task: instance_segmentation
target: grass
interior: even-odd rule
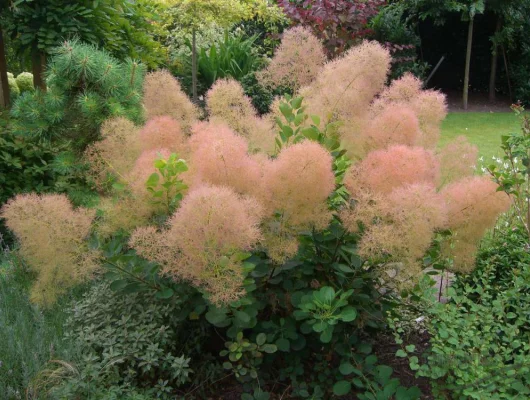
[[[498,156],[502,155],[500,147],[502,135],[518,132],[520,128],[520,121],[512,112],[500,113],[470,112],[455,112],[449,114],[442,125],[442,132],[440,144],[443,145],[456,137],[463,135],[467,137],[470,142],[478,146],[480,155],[483,156],[486,161],[493,156]]]
[[[0,248],[0,394],[0,398],[8,400],[26,398],[25,392],[32,380],[48,361],[67,351],[68,345],[62,340],[63,334],[63,327],[67,317],[65,304],[59,304],[52,310],[44,312],[29,302],[28,291],[31,284],[30,274],[19,266],[15,266],[11,257],[4,257]]]

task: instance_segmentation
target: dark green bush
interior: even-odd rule
[[[253,105],[255,107],[259,114],[265,114],[270,112],[270,108],[276,96],[292,95],[293,93],[292,89],[285,87],[276,88],[272,91],[259,83],[256,77],[256,71],[253,71],[241,79],[241,84],[246,95],[250,97]]]
[[[406,17],[403,3],[395,3],[382,8],[378,15],[371,20],[370,25],[374,32],[374,38],[388,48],[392,54],[393,60],[390,77],[391,80],[398,78],[409,72],[421,79],[426,78],[429,64],[422,61],[417,58],[417,49],[421,44],[421,40],[418,34],[414,30],[411,21]]]
[[[18,193],[33,192],[40,193],[51,192],[66,193],[76,205],[90,205],[95,203],[96,197],[87,184],[84,176],[85,166],[77,161],[76,157],[69,149],[67,145],[55,145],[49,142],[37,143],[35,139],[13,135],[7,126],[5,131],[0,134],[0,206]],[[8,243],[12,242],[10,234],[4,227],[2,219],[0,223],[0,233]]]
[[[66,42],[56,50],[49,63],[46,81],[48,88],[46,92],[39,90],[22,94],[14,104],[12,111],[13,120],[12,125],[14,134],[36,139],[40,141],[69,142],[74,150],[82,150],[88,144],[98,138],[100,125],[108,118],[122,116],[138,123],[142,121],[142,87],[145,70],[144,66],[132,60],[122,63],[96,47],[75,41]]]
[[[469,277],[459,279],[455,285],[459,286],[472,285],[477,283],[477,278],[488,278],[488,286],[494,296],[498,292],[502,292],[512,287],[517,276],[524,273],[530,269],[530,248],[526,232],[520,227],[503,226],[497,228],[494,234],[489,240],[484,243],[477,256],[477,267]]]

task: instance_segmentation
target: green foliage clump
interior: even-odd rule
[[[530,299],[530,269],[513,276],[512,285],[498,293],[490,283],[495,280],[495,269],[493,265],[482,270],[480,275],[461,288],[448,290],[449,302],[444,304],[431,301],[427,311],[428,329],[431,336],[430,349],[423,364],[414,356],[410,358],[410,367],[420,375],[431,379],[434,392],[443,399],[511,399],[530,396],[530,332],[528,328],[528,317],[527,306]]]
[[[390,77],[390,79],[396,79],[409,72],[421,79],[426,78],[429,64],[417,59],[417,49],[421,44],[420,36],[414,31],[410,17],[406,17],[404,3],[395,3],[382,8],[380,12],[370,21],[370,25],[374,32],[374,38],[389,48],[393,57],[393,62]]]
[[[518,221],[520,226],[526,231],[528,244],[530,244],[530,205],[528,201],[530,194],[530,117],[524,112],[524,108],[521,104],[516,104],[511,107],[516,115],[521,117],[521,132],[502,136],[502,141],[501,148],[504,154],[502,162],[490,165],[485,169],[499,186],[499,190],[503,191],[512,198],[514,214]]]
[[[244,90],[244,92],[251,100],[253,105],[260,115],[269,113],[273,102],[276,96],[292,95],[292,89],[286,87],[268,88],[259,83],[255,70],[242,78],[240,82]]]
[[[0,136],[0,189],[0,205],[19,193],[31,192],[40,193],[54,192],[68,194],[75,205],[93,205],[96,199],[94,193],[88,188],[85,178],[86,166],[78,163],[74,154],[64,145],[55,145],[47,142],[37,143],[31,139],[15,135],[11,132],[8,124]],[[10,242],[11,234],[4,228],[3,219],[0,223],[0,233],[6,241]]]
[[[61,0],[36,1],[32,0],[19,0],[5,12],[7,16],[7,29],[9,36],[18,38],[12,45],[21,53],[28,49],[35,53],[40,53],[48,55],[53,54],[55,48],[66,38],[76,37],[84,42],[102,46],[114,56],[122,60],[128,57],[137,58],[150,67],[155,68],[165,60],[165,52],[162,47],[154,38],[157,32],[157,7],[151,2],[143,0],[132,1],[124,0],[104,0],[87,2],[79,0],[69,2],[68,6]]]
[[[27,91],[32,91],[34,90],[33,79],[33,75],[29,72],[21,72],[16,78],[16,82],[19,88],[21,93],[23,93]]]
[[[503,224],[497,228],[494,235],[489,241],[485,241],[477,256],[477,266],[475,270],[471,275],[469,279],[462,279],[463,284],[468,284],[473,285],[473,281],[477,276],[482,276],[491,278],[488,283],[490,288],[494,292],[498,291],[502,292],[512,286],[515,278],[529,268],[530,264],[530,249],[528,243],[528,238],[525,230],[518,226],[511,228],[506,220],[506,225]]]
[[[203,94],[209,90],[216,80],[226,78],[232,78],[239,81],[248,74],[257,70],[262,63],[260,58],[254,49],[254,44],[257,39],[257,36],[246,37],[242,35],[233,35],[225,32],[223,38],[208,47],[203,47],[198,49],[197,65],[198,65],[198,93]],[[192,70],[192,65],[190,57],[184,57],[176,64],[180,67],[174,70],[175,74],[181,79],[185,87],[191,90]],[[192,45],[188,40],[186,44],[191,52]]]
[[[418,376],[429,378],[436,398],[445,399],[504,399],[527,398],[530,394],[530,331],[527,306],[530,299],[530,254],[525,230],[517,226],[512,228],[502,220],[491,238],[485,241],[477,257],[477,268],[468,276],[458,276],[447,292],[447,303],[437,302],[438,295],[433,288],[424,286],[417,305],[425,321],[425,325],[430,337],[429,351],[420,356],[413,345],[408,345],[402,336],[404,330],[397,327],[397,343],[403,347],[395,354],[399,357],[408,357],[411,369],[417,372]]]
[[[17,99],[20,95],[21,92],[16,80],[13,76],[12,73],[10,77],[8,74],[8,87],[9,85],[10,94],[13,99]]]
[[[52,390],[53,395],[59,398],[95,398],[109,389],[121,396],[134,394],[133,398],[172,398],[169,394],[176,388],[189,381],[192,371],[189,366],[190,359],[178,354],[182,346],[175,334],[178,328],[178,311],[180,301],[176,296],[169,301],[161,301],[146,293],[117,293],[111,290],[108,284],[100,283],[95,285],[83,298],[73,306],[70,316],[66,323],[66,339],[76,342],[80,352],[79,360],[76,364],[77,374],[73,374],[61,385]]]
[[[123,63],[116,60],[107,53],[93,46],[74,41],[65,43],[57,49],[49,64],[47,71],[48,91],[25,92],[15,103],[12,110],[14,133],[40,140],[49,140],[72,141],[73,149],[81,150],[88,144],[98,138],[100,125],[108,118],[123,116],[137,123],[143,121],[141,100],[142,86],[145,69],[143,65],[131,60]]]

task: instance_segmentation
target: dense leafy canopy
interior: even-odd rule
[[[141,59],[150,66],[154,67],[163,61],[164,53],[162,49],[147,32],[151,30],[153,14],[149,11],[152,6],[142,0],[112,0],[90,1],[77,0],[66,2],[59,0],[19,0],[13,1],[6,16],[8,22],[6,26],[10,34],[17,37],[19,45],[23,48],[29,48],[36,49],[43,53],[48,54],[64,40],[75,37],[85,42],[103,46],[113,54],[122,59],[128,56]]]

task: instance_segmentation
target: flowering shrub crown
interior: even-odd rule
[[[480,238],[510,204],[508,197],[496,191],[497,186],[485,177],[471,176],[478,150],[460,138],[436,152],[440,123],[446,113],[445,99],[441,93],[422,89],[421,82],[409,74],[385,87],[390,63],[390,52],[375,42],[364,42],[333,61],[323,64],[319,41],[300,27],[285,34],[284,42],[265,74],[274,82],[291,74],[300,89],[288,103],[276,100],[278,107],[267,116],[259,118],[237,81],[219,80],[206,96],[210,121],[198,122],[198,111],[167,71],[150,73],[145,79],[144,100],[149,120],[140,130],[123,119],[109,120],[103,127],[103,139],[85,152],[95,179],[103,191],[105,182],[115,182],[113,198],[102,200],[94,229],[105,237],[118,227],[131,233],[129,244],[140,256],[161,266],[163,272],[177,281],[186,280],[196,287],[214,304],[224,304],[244,296],[247,271],[244,260],[253,252],[267,254],[271,267],[283,264],[298,253],[301,233],[322,231],[331,224],[339,224],[358,240],[357,249],[360,257],[385,272],[391,263],[396,285],[410,285],[421,272],[421,260],[439,230],[453,230],[454,270],[466,272],[473,268],[473,256]],[[87,249],[81,240],[88,235],[95,214],[85,210],[73,210],[64,197],[27,195],[14,198],[1,213],[20,240],[22,253],[41,274],[43,282],[56,276],[75,282],[93,270],[91,256],[80,256]],[[303,37],[300,55],[314,61],[306,70],[289,69],[292,45]],[[178,162],[174,153],[187,160],[189,167],[175,169],[172,179],[158,180],[165,158]],[[153,204],[153,193],[160,197],[178,183],[178,202],[163,209]],[[39,233],[30,227],[39,220]],[[53,220],[61,229],[52,228]],[[158,219],[165,211],[167,219]]]

